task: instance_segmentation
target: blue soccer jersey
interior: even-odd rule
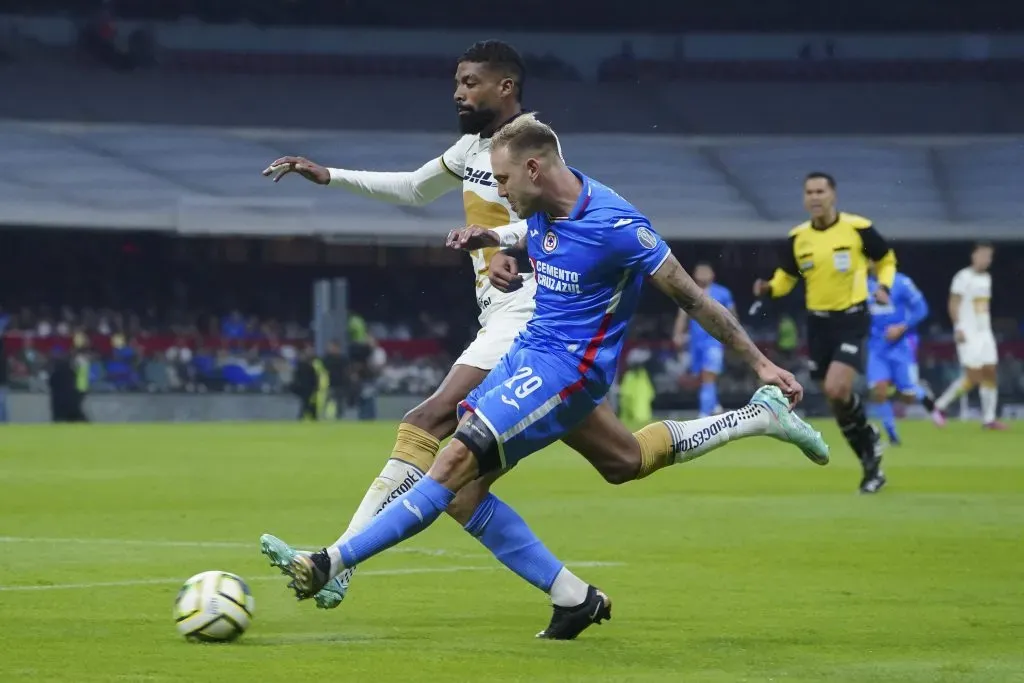
[[[583,183],[583,190],[571,216],[563,219],[534,215],[528,219],[527,245],[537,284],[535,313],[522,335],[523,347],[559,354],[578,363],[579,372],[593,382],[607,386],[613,381],[627,326],[637,306],[645,276],[653,274],[671,254],[669,248],[653,230],[647,218],[611,189],[576,172]]]
[[[724,353],[724,346],[700,325],[692,316],[689,320],[689,349],[691,357],[691,371],[697,374],[706,371],[721,375],[723,369]],[[712,283],[706,290],[707,295],[729,309],[733,309],[735,305],[733,295],[729,289],[717,283]]]
[[[473,410],[497,438],[502,467],[511,467],[525,456],[553,442],[575,427],[602,401],[614,379],[627,326],[636,308],[645,277],[654,273],[670,256],[670,249],[654,231],[644,215],[609,188],[573,170],[584,186],[569,217],[558,218],[536,215],[528,219],[527,245],[537,284],[535,315],[501,362],[461,405],[462,410]]]
[[[874,298],[878,287],[877,279],[869,278],[870,309],[872,317],[868,346],[867,381],[872,385],[883,381],[892,382],[900,392],[909,392],[916,389],[915,352],[908,334],[928,316],[928,306],[923,296],[911,279],[902,273],[897,273],[890,291],[890,303],[882,305],[876,302]],[[896,341],[886,339],[886,331],[890,326],[906,324],[908,332]]]

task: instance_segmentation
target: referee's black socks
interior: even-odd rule
[[[854,391],[847,404],[836,407],[835,416],[838,424],[845,438],[862,463],[866,463],[874,455],[874,433],[868,422],[864,404],[859,395]]]

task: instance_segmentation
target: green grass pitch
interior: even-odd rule
[[[583,460],[559,446],[530,458],[496,487],[559,556],[614,599],[614,619],[568,644],[533,640],[550,616],[546,597],[501,568],[474,540],[445,518],[408,544],[366,564],[341,609],[326,613],[296,602],[258,552],[257,537],[266,530],[308,548],[335,540],[391,448],[394,424],[327,424],[9,427],[0,430],[0,681],[438,681],[581,681],[1005,683],[1024,679],[1024,424],[1006,433],[984,433],[975,425],[953,424],[942,432],[922,423],[902,423],[905,446],[887,452],[890,486],[878,497],[858,497],[856,464],[832,426],[823,425],[834,449],[832,466],[818,469],[784,444],[752,439],[640,482],[616,488],[603,483]],[[171,617],[171,601],[184,578],[210,568],[236,572],[249,581],[256,599],[255,623],[239,642],[228,645],[194,645],[177,636]]]

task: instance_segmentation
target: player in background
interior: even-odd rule
[[[958,357],[964,374],[944,391],[936,403],[939,410],[944,412],[952,401],[978,385],[981,404],[983,429],[1004,430],[1007,426],[997,420],[998,396],[998,378],[997,374],[998,350],[991,324],[990,307],[992,284],[989,271],[994,255],[994,246],[987,242],[979,242],[974,247],[971,257],[971,265],[959,271],[952,280],[948,305],[949,315],[953,324]]]
[[[626,330],[646,276],[707,329],[745,358],[765,384],[744,409],[688,422],[663,421],[636,432],[630,449],[642,465],[633,478],[640,478],[667,466],[695,459],[734,439],[763,434],[796,444],[814,463],[827,464],[828,447],[817,433],[790,411],[790,403],[800,400],[803,390],[791,374],[769,362],[745,333],[738,321],[691,280],[641,213],[608,188],[565,166],[552,129],[524,115],[496,132],[490,156],[500,193],[520,215],[529,216],[525,246],[537,278],[536,313],[505,358],[463,402],[459,428],[426,474],[400,500],[384,509],[365,530],[310,555],[296,554],[287,570],[294,578],[290,584],[300,599],[311,597],[334,576],[427,528],[450,504],[460,490],[481,478],[488,480],[515,466],[521,459],[586,426],[613,381]],[[493,281],[503,289],[521,286],[515,255],[498,254],[490,265]],[[596,620],[610,613],[610,600],[592,587],[587,602]]]
[[[781,297],[790,293],[801,278],[806,284],[807,329],[810,376],[820,382],[832,412],[846,440],[861,462],[863,473],[859,488],[862,493],[875,494],[886,484],[886,478],[881,468],[883,446],[878,429],[868,422],[864,404],[854,387],[857,376],[864,371],[864,348],[869,329],[867,271],[869,262],[876,262],[878,286],[875,296],[880,303],[886,303],[896,272],[896,258],[885,239],[865,217],[836,210],[836,181],[828,173],[812,172],[806,176],[803,190],[805,207],[811,219],[790,231],[788,244],[781,254],[781,262],[770,281],[756,280],[753,289],[755,296]]]
[[[439,157],[410,172],[374,172],[325,167],[301,157],[278,158],[263,173],[276,181],[293,172],[319,184],[343,189],[378,200],[407,205],[424,205],[451,191],[462,189],[466,223],[496,229],[497,242],[506,237],[511,245],[526,228],[513,224],[518,218],[505,198],[499,195],[490,164],[491,138],[502,126],[522,114],[522,94],[525,72],[521,57],[512,46],[499,41],[476,42],[457,61],[454,98],[462,137]],[[534,312],[535,281],[532,273],[524,273],[520,289],[505,293],[492,287],[487,276],[490,257],[499,249],[492,246],[471,251],[481,330],[457,361],[434,394],[403,417],[391,455],[363,498],[339,543],[364,528],[374,517],[422,478],[433,462],[442,441],[456,430],[458,405],[498,362]],[[521,559],[524,551],[550,554],[515,511],[488,492],[489,482],[477,481],[465,489],[448,512],[516,574],[549,593],[556,609],[581,606],[590,587],[566,568],[542,575]],[[316,598],[318,608],[338,607],[347,593],[354,565],[330,583]],[[263,535],[260,548],[275,566],[285,567],[297,551],[276,537]]]
[[[673,343],[678,351],[688,346],[691,357],[691,372],[700,376],[701,385],[699,395],[699,417],[706,417],[722,410],[718,402],[717,381],[722,372],[724,363],[724,345],[716,339],[687,314],[684,310],[680,309],[675,322],[673,337]],[[730,290],[714,281],[715,273],[710,264],[701,262],[694,267],[693,280],[705,291],[707,295],[724,306],[735,316],[736,312],[733,296]]]
[[[890,389],[894,387],[901,401],[906,404],[921,403],[940,425],[944,422],[935,407],[934,397],[919,385],[915,370],[916,360],[908,334],[928,316],[929,309],[924,296],[909,277],[901,273],[896,274],[886,303],[880,303],[876,297],[879,284],[875,273],[876,269],[873,265],[869,270],[868,287],[871,317],[866,377],[872,396],[874,413],[882,422],[891,444],[899,444],[900,440],[896,428],[893,407],[890,401]]]

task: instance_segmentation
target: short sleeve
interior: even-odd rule
[[[461,138],[440,156],[440,163],[447,171],[460,180],[464,177],[466,164],[466,160],[469,149],[473,142],[475,136],[471,135],[466,135]]]
[[[664,264],[671,252],[668,246],[645,220],[629,219],[619,219],[613,222],[611,232],[614,251],[625,267],[641,271],[647,275],[652,275]]]
[[[960,271],[953,279],[951,284],[950,291],[951,294],[963,297],[967,295],[968,291],[967,283],[964,271]]]

